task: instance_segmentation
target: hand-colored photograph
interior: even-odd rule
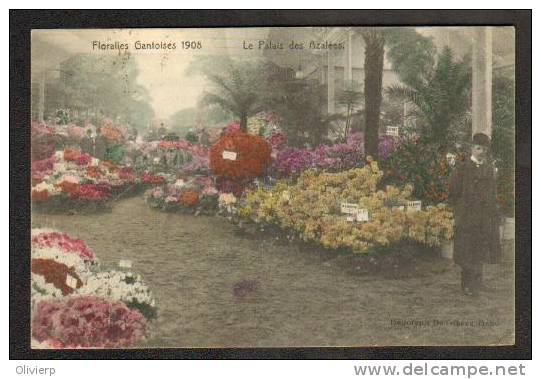
[[[515,30],[513,26],[345,27],[264,27],[144,29],[33,29],[31,36],[31,288],[31,349],[85,349],[441,346],[503,346],[515,344]]]

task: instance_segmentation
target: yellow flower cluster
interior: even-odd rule
[[[405,204],[411,199],[412,187],[406,185],[402,190],[388,185],[384,190],[377,190],[377,186],[382,176],[376,162],[371,162],[364,167],[336,173],[317,173],[313,171],[305,171],[293,186],[281,181],[270,190],[259,189],[249,192],[243,205],[238,208],[238,215],[259,222],[276,224],[286,230],[291,230],[307,241],[316,241],[329,248],[349,248],[358,253],[367,252],[374,246],[385,246],[405,240],[411,240],[433,246],[453,237],[453,214],[444,204],[433,207],[429,207],[420,211],[396,208],[392,206]],[[370,220],[362,222],[352,222],[347,220],[340,207],[343,202],[356,204],[360,209],[367,209]]]

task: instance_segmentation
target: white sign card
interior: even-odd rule
[[[341,203],[341,213],[348,214],[355,214],[358,210],[358,204],[353,203],[349,203],[343,202],[345,203]]]
[[[369,221],[369,214],[367,209],[359,209],[356,214],[356,221],[359,222],[364,222]]]
[[[418,200],[416,201],[408,201],[407,204],[407,210],[410,211],[421,211],[422,203],[422,201]]]
[[[235,152],[224,150],[222,153],[222,158],[226,160],[230,160],[235,161],[237,158],[237,153]]]
[[[397,126],[387,126],[386,134],[389,136],[399,137],[399,127]]]
[[[68,274],[66,278],[66,285],[71,288],[74,289],[78,288],[77,287],[77,279],[69,274]]]
[[[119,262],[118,266],[122,268],[130,268],[132,267],[132,263],[131,260],[123,259],[122,258]]]

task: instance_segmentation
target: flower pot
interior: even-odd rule
[[[452,239],[449,241],[443,241],[440,246],[441,257],[447,259],[453,259],[454,244]]]

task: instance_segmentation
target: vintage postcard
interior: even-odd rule
[[[31,223],[31,345],[34,349],[437,346],[498,346],[515,344],[514,206],[515,202],[515,33],[514,27],[257,27],[153,29],[33,29],[31,36]]]

